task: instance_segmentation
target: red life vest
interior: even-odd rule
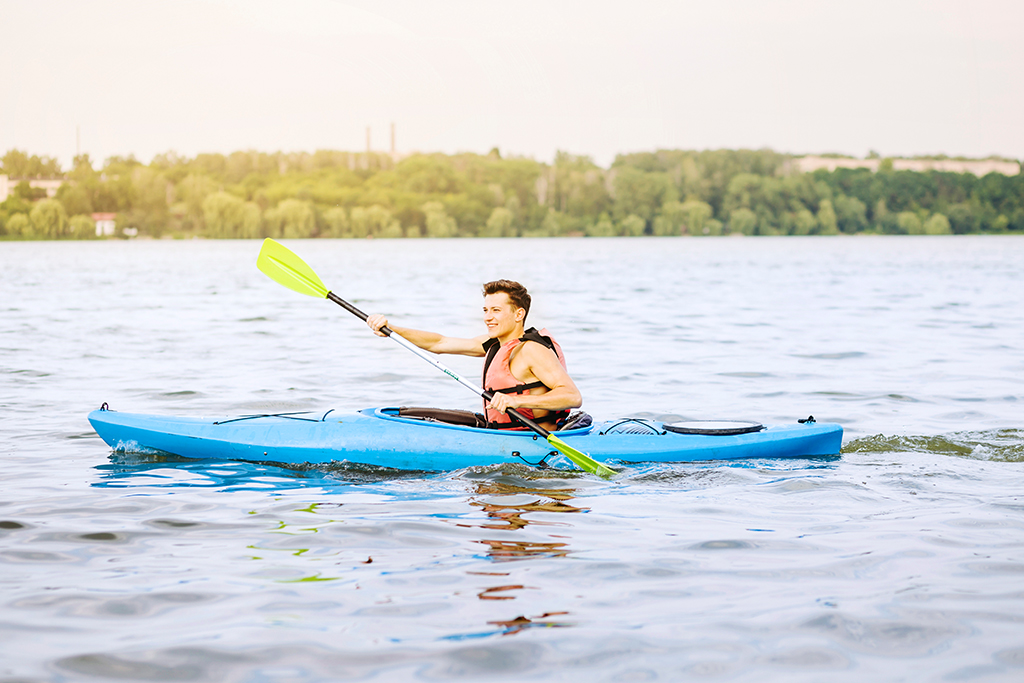
[[[513,351],[522,343],[529,341],[538,343],[554,351],[564,369],[566,364],[560,345],[554,340],[546,329],[538,331],[533,327],[524,332],[523,337],[500,344],[497,339],[491,338],[482,345],[487,353],[483,373],[483,386],[487,391],[511,394],[524,394],[532,389],[546,386],[543,382],[521,383],[510,371],[510,362]],[[484,410],[488,428],[503,429],[526,429],[509,414],[488,408],[485,400]],[[543,417],[545,421],[562,419],[568,416],[569,410],[550,412]],[[518,407],[517,411],[531,420],[535,417],[532,409]]]

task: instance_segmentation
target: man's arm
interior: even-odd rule
[[[483,342],[487,340],[487,335],[483,335],[469,339],[448,337],[435,333],[390,325],[384,315],[375,314],[369,316],[366,321],[369,327],[379,336],[386,336],[379,330],[385,326],[422,349],[439,354],[453,354],[479,357],[484,355]]]
[[[542,394],[526,394],[516,395],[496,393],[489,406],[502,412],[509,408],[524,408],[557,411],[581,407],[582,403],[582,396],[575,384],[561,364],[553,351],[533,341],[522,344],[517,357],[526,362],[529,372],[551,390]]]

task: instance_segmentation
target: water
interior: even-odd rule
[[[633,467],[611,482],[569,472],[538,472],[518,467],[442,473],[391,473],[353,466],[302,469],[111,452],[89,429],[84,415],[105,401],[118,410],[191,416],[404,404],[476,408],[473,395],[331,304],[288,292],[255,270],[256,242],[3,243],[0,255],[0,681],[47,681],[608,680],[810,681],[921,680],[1017,681],[1024,677],[1024,304],[1024,240],[1011,238],[849,238],[308,242],[291,244],[339,294],[400,324],[469,336],[479,333],[479,282],[503,276],[526,281],[537,300],[529,321],[557,334],[591,413],[791,421],[811,414],[847,428],[841,458]],[[480,360],[450,358],[453,368],[474,377]]]

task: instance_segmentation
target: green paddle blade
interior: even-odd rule
[[[593,459],[584,453],[570,446],[553,434],[548,433],[547,442],[583,470],[607,479],[612,477],[617,473],[613,470],[605,465]]]
[[[326,298],[329,292],[312,268],[289,249],[272,239],[266,237],[257,259],[257,267],[269,277],[278,283],[299,293],[320,298]]]

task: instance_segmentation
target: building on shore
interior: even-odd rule
[[[95,223],[95,233],[97,237],[113,236],[116,231],[116,213],[92,213],[91,217]]]
[[[995,159],[973,160],[933,159],[907,159],[893,158],[884,160],[875,158],[861,160],[852,158],[812,156],[805,156],[793,159],[793,163],[797,171],[808,173],[823,169],[832,172],[839,168],[857,169],[864,168],[877,172],[882,161],[891,161],[893,170],[903,170],[920,172],[933,171],[940,171],[958,173],[971,173],[979,177],[994,172],[1009,176],[1017,175],[1021,172],[1020,163]]]
[[[0,202],[5,201],[10,195],[14,193],[15,188],[23,181],[27,181],[30,187],[45,190],[47,197],[52,198],[56,195],[57,191],[66,181],[64,178],[44,178],[40,177],[32,178],[11,177],[0,174]]]

